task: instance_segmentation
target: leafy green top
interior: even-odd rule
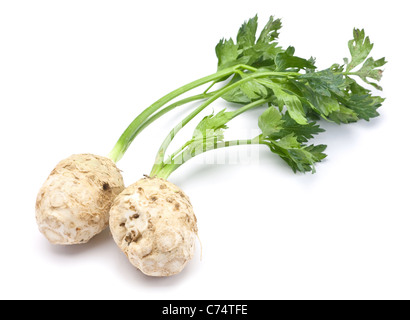
[[[377,96],[372,96],[370,90],[364,88],[355,81],[351,76],[358,76],[365,82],[373,86],[377,89],[382,90],[380,86],[368,79],[380,81],[382,74],[381,67],[387,63],[384,58],[376,60],[369,56],[373,46],[363,30],[355,29],[353,33],[354,39],[348,42],[351,59],[344,58],[345,65],[334,64],[326,70],[316,71],[314,58],[306,59],[295,56],[295,50],[292,46],[284,50],[276,42],[281,24],[279,19],[270,18],[256,41],[257,20],[256,16],[243,24],[239,31],[236,44],[232,39],[226,40],[221,40],[216,47],[219,69],[236,64],[245,64],[258,69],[238,74],[232,78],[231,83],[236,82],[254,72],[262,72],[270,70],[283,74],[283,77],[275,76],[252,80],[246,83],[224,95],[224,99],[231,102],[246,104],[261,98],[271,98],[274,104],[281,109],[286,106],[291,117],[300,124],[307,124],[310,117],[317,118],[317,116],[339,123],[345,123],[354,122],[360,119],[368,120],[379,115],[376,111],[384,100]],[[359,66],[358,71],[352,71]]]
[[[260,116],[258,124],[262,132],[261,141],[268,146],[272,152],[279,155],[291,167],[293,171],[308,172],[310,171],[315,172],[314,164],[322,160],[327,156],[322,152],[326,149],[326,145],[305,145],[305,143],[315,135],[324,131],[315,122],[311,122],[305,125],[300,125],[291,118],[287,111],[284,115],[274,107],[270,107]]]
[[[258,24],[258,18],[257,16],[244,23],[239,30],[237,35],[236,44],[234,42],[231,37],[229,40],[222,39],[215,48],[218,59],[218,70],[239,64],[245,64],[251,66],[260,67],[266,65],[271,65],[278,53],[282,51],[275,41],[279,37],[279,32],[278,32],[282,25],[280,20],[271,17],[257,39],[256,35]]]
[[[377,110],[385,99],[375,95],[356,81],[353,77],[359,77],[362,81],[379,90],[383,90],[375,81],[380,81],[382,76],[381,67],[387,63],[384,58],[376,60],[370,56],[373,45],[363,30],[353,29],[353,39],[347,42],[351,57],[344,59],[344,64],[334,64],[325,70],[318,70],[313,58],[305,59],[295,55],[295,48],[291,46],[285,49],[279,46],[277,41],[282,22],[272,16],[257,36],[258,17],[256,16],[247,21],[240,27],[236,39],[222,39],[217,45],[215,50],[218,60],[218,72],[234,67],[234,74],[221,77],[213,82],[227,81],[220,96],[227,101],[244,105],[236,111],[221,111],[203,118],[197,126],[191,139],[169,158],[167,163],[171,163],[179,157],[185,155],[194,156],[205,151],[227,146],[232,144],[224,140],[224,132],[229,121],[235,117],[252,108],[265,104],[269,106],[260,116],[258,123],[261,133],[258,137],[245,141],[236,141],[237,144],[260,144],[267,145],[273,153],[278,155],[296,172],[315,172],[314,164],[324,159],[326,146],[307,144],[318,133],[325,131],[316,123],[320,118],[340,124],[355,122],[361,119],[368,120],[379,115]]]
[[[258,69],[235,76],[230,83],[234,83],[252,73],[271,70],[280,74],[252,80],[233,90],[224,96],[227,101],[246,104],[261,98],[268,99],[270,107],[260,116],[259,125],[263,136],[272,151],[278,154],[296,171],[314,171],[312,164],[323,159],[325,146],[306,146],[302,145],[316,134],[323,131],[314,121],[320,117],[338,123],[346,123],[355,122],[361,119],[369,120],[379,115],[377,110],[385,99],[378,96],[373,96],[370,91],[357,83],[352,76],[358,76],[365,82],[380,90],[380,86],[368,79],[380,81],[382,76],[381,67],[387,63],[384,58],[376,60],[369,56],[373,46],[363,30],[353,29],[353,39],[348,42],[351,58],[344,58],[344,65],[334,64],[328,69],[317,71],[314,58],[306,59],[295,56],[295,48],[291,47],[284,50],[276,42],[282,25],[280,20],[271,17],[256,42],[258,20],[256,16],[243,24],[238,33],[236,44],[232,39],[220,41],[216,48],[219,69],[235,64],[243,63]]]

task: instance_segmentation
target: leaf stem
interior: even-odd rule
[[[358,75],[360,74],[358,72],[341,72],[342,75],[346,76],[353,75],[351,76]]]
[[[118,162],[123,156],[135,138],[141,131],[141,127],[149,117],[169,102],[184,93],[207,83],[230,76],[241,66],[236,66],[219,71],[213,74],[199,79],[183,86],[169,93],[158,100],[146,109],[138,116],[134,120],[121,136],[108,156],[115,162]],[[151,121],[152,122],[162,115],[161,113]]]
[[[234,140],[214,143],[212,146],[208,146],[206,149],[200,148],[191,152],[190,150],[186,150],[182,153],[170,163],[163,166],[155,175],[156,177],[167,179],[172,173],[189,160],[203,153],[213,150],[220,149],[233,146],[250,145],[256,145],[267,144],[263,141],[263,137],[264,136],[260,135],[252,139],[240,140]]]
[[[204,91],[204,94],[208,93],[208,91],[218,82],[214,81],[213,81],[209,87]]]
[[[210,97],[214,94],[218,92],[219,91],[214,91],[210,93],[204,93],[185,98],[174,103],[159,111],[147,119],[138,129],[136,133],[137,135],[153,122],[162,116],[171,111],[177,107],[184,105],[191,102],[200,100],[205,99]]]

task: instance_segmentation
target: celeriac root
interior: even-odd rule
[[[177,186],[163,179],[146,177],[124,190],[116,199],[110,211],[110,228],[114,239],[118,246],[127,256],[130,262],[145,274],[151,276],[169,276],[177,274],[183,270],[189,260],[193,259],[197,229],[197,221],[190,200]]]
[[[36,204],[36,218],[39,229],[52,244],[68,245],[86,243],[94,236],[102,231],[108,226],[109,218],[109,211],[116,196],[124,190],[124,183],[120,171],[112,160],[104,157],[88,154],[81,154],[72,156],[60,162],[52,172],[38,193]]]

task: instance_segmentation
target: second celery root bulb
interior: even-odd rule
[[[147,275],[154,276],[169,276],[177,274],[182,271],[186,264],[193,258],[197,231],[197,221],[189,198],[175,185],[161,178],[146,177],[126,189],[116,200],[110,212],[110,227],[115,241],[133,265]]]

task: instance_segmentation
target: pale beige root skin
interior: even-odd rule
[[[60,162],[52,172],[38,193],[36,204],[36,218],[39,229],[52,244],[69,245],[85,243],[108,226],[109,220],[109,211],[116,196],[124,190],[124,182],[120,171],[112,160],[104,157],[88,154],[81,154],[72,156]]]
[[[184,268],[189,260],[193,259],[197,229],[197,221],[189,198],[175,185],[163,179],[146,177],[126,189],[116,199],[110,213],[110,229],[114,239],[118,246],[127,256],[130,262],[145,274],[151,276],[170,276],[180,273]]]

